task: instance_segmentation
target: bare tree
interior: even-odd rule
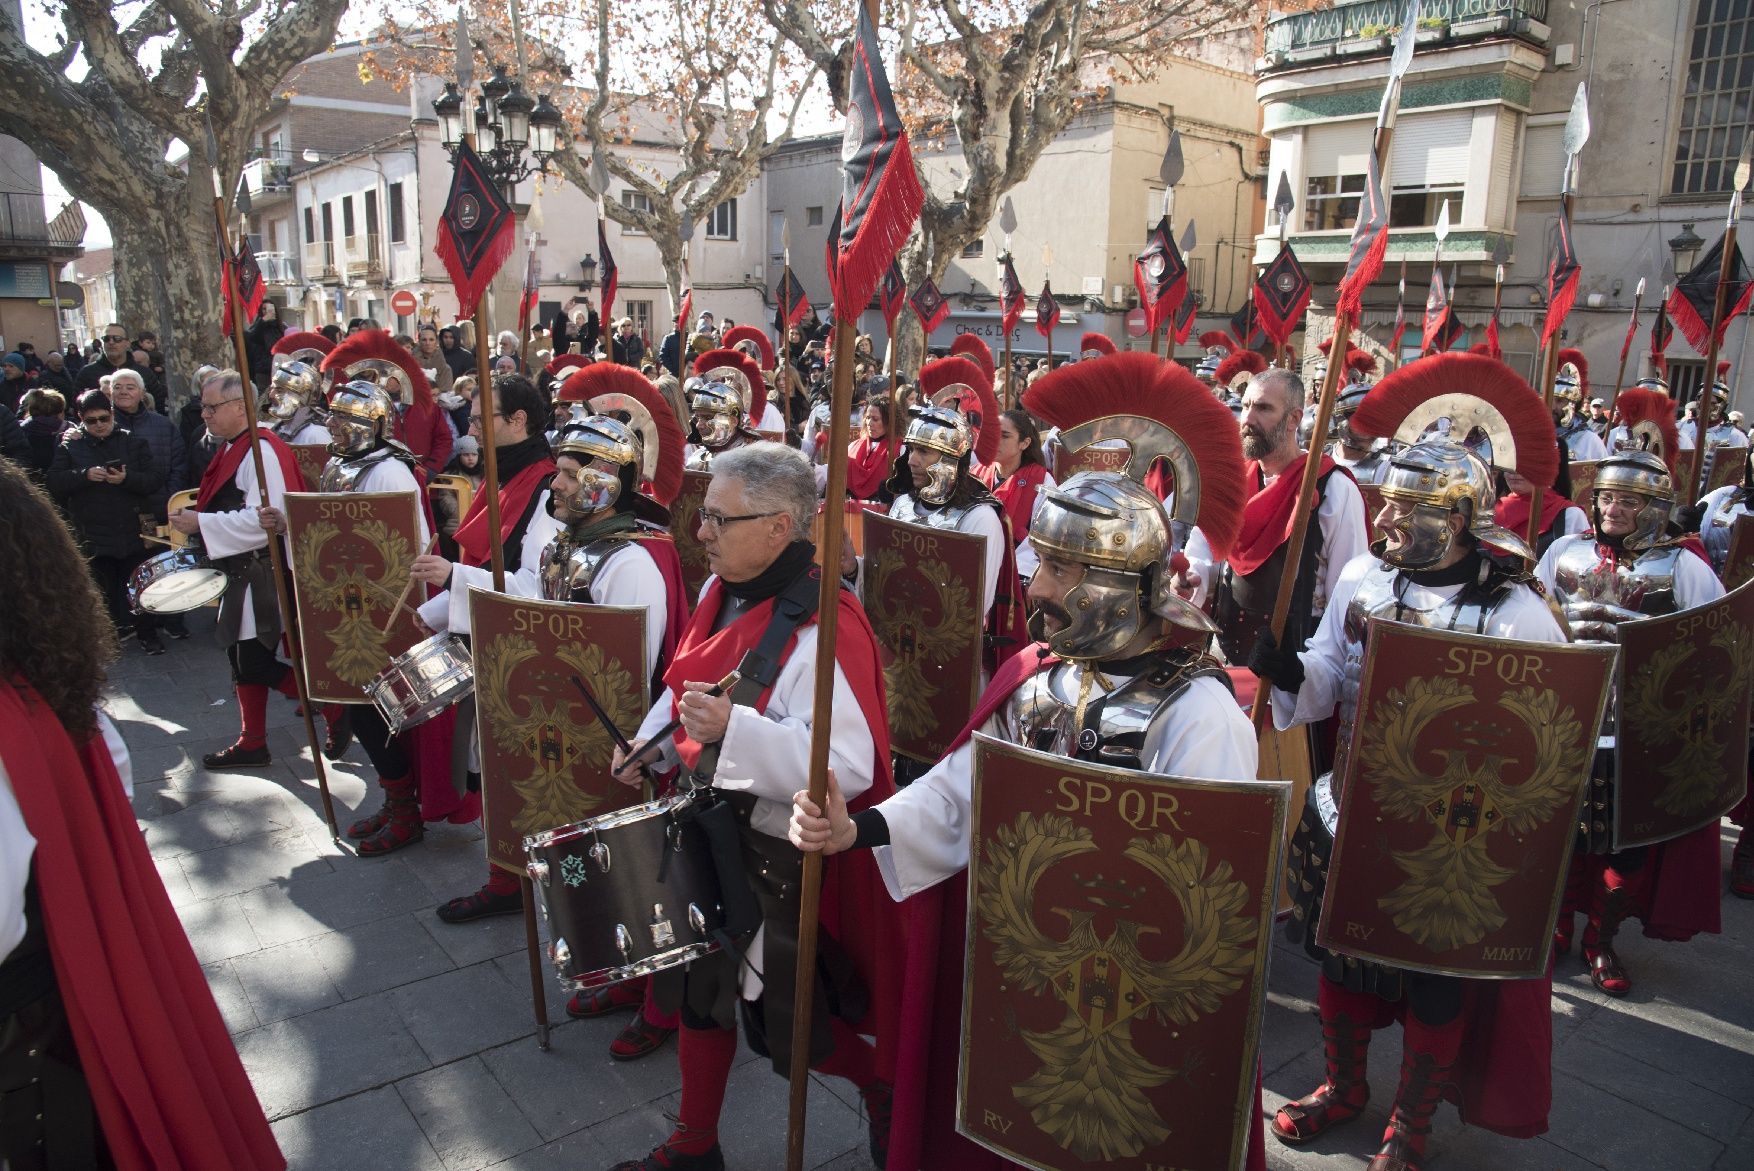
[[[899,63],[892,78],[898,105],[915,140],[917,153],[954,146],[960,152],[961,172],[952,190],[935,189],[922,172],[926,199],[916,233],[903,253],[901,265],[911,287],[927,277],[940,281],[954,258],[985,232],[1006,193],[1026,178],[1044,151],[1091,96],[1116,79],[1143,81],[1205,38],[1239,30],[1258,8],[1247,0],[1111,0],[1097,5],[1084,0],[892,0],[885,20]],[[824,74],[836,109],[844,110],[857,0],[761,0],[769,20]],[[903,368],[914,365],[924,346],[916,318],[903,313],[900,340]]]
[[[229,347],[219,333],[220,277],[206,142],[210,119],[217,145],[222,191],[234,191],[259,116],[286,75],[305,58],[330,47],[347,0],[149,0],[121,25],[109,0],[62,0],[60,43],[52,53],[32,49],[11,17],[0,12],[0,69],[10,78],[10,99],[0,106],[0,130],[25,142],[58,175],[68,192],[102,212],[115,236],[117,298],[126,326],[158,330],[169,370],[178,372],[178,387],[199,362],[228,363]],[[185,164],[165,161],[177,141],[189,151]],[[78,61],[87,67],[82,79],[69,73]]]

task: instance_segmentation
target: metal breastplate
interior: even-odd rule
[[[1008,700],[1005,710],[1005,733],[1016,742],[1037,750],[1119,767],[1141,768],[1145,738],[1153,722],[1201,675],[1221,676],[1221,670],[1206,657],[1165,656],[1157,667],[1131,677],[1116,680],[1112,690],[1104,690],[1098,680],[1085,698],[1083,725],[1078,727],[1078,706],[1086,665],[1064,661],[1027,679]]]
[[[1738,516],[1754,515],[1754,490],[1741,489],[1726,494],[1702,520],[1700,535],[1709,555],[1714,570],[1722,575],[1729,550],[1729,544]]]
[[[909,494],[897,499],[892,506],[889,514],[891,518],[933,528],[962,532],[962,522],[977,506],[929,508],[922,505],[913,495]]]
[[[385,446],[356,457],[332,456],[325,465],[319,479],[319,491],[327,493],[357,491],[360,483],[374,467],[395,454],[392,448]]]
[[[308,407],[301,407],[288,419],[278,421],[271,428],[274,433],[288,443],[293,442],[296,436],[312,423],[323,424],[325,418],[312,408]]]
[[[626,547],[629,537],[623,533],[596,539],[581,546],[574,544],[568,534],[562,532],[543,549],[539,565],[539,576],[544,599],[588,604],[594,601],[591,591],[596,578],[607,561],[617,552]]]
[[[1576,641],[1617,643],[1619,623],[1641,617],[1674,613],[1676,562],[1685,552],[1679,545],[1667,545],[1646,551],[1630,560],[1607,556],[1589,536],[1575,536],[1565,539],[1554,564],[1554,591]]]

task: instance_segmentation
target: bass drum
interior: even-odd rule
[[[695,799],[678,794],[524,838],[528,870],[550,925],[550,956],[565,987],[592,988],[615,983],[693,961],[719,950],[713,936],[725,924],[719,881],[704,830],[688,815]]]
[[[227,586],[226,574],[209,563],[198,543],[158,553],[143,562],[131,574],[127,589],[129,603],[133,612],[169,615],[185,613],[214,602],[225,593]]]
[[[395,735],[422,723],[462,700],[473,692],[473,672],[469,650],[460,640],[447,633],[438,633],[415,645],[396,658],[364,687],[365,694],[380,710],[391,734]]]

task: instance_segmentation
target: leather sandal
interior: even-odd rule
[[[1356,1100],[1349,1100],[1342,1091],[1325,1081],[1321,1086],[1305,1097],[1286,1104],[1276,1113],[1270,1128],[1275,1137],[1289,1144],[1299,1144],[1311,1141],[1334,1127],[1353,1120],[1362,1113],[1369,1099],[1368,1084],[1361,1085]]]
[[[1630,993],[1630,977],[1612,947],[1586,950],[1585,957],[1589,964],[1592,983],[1598,991],[1613,997],[1624,997]]]
[[[455,898],[441,905],[436,912],[441,921],[452,924],[462,923],[488,917],[521,913],[523,907],[522,894],[518,890],[507,894],[494,893],[484,887],[468,895]]]
[[[377,812],[355,821],[349,825],[345,832],[345,836],[353,840],[359,840],[371,837],[389,825],[390,816],[387,808],[380,808]]]
[[[1419,1150],[1414,1138],[1397,1122],[1392,1121],[1385,1132],[1383,1145],[1367,1166],[1366,1171],[1422,1171],[1425,1154]]]
[[[565,1010],[568,1017],[575,1019],[591,1019],[643,1005],[644,994],[638,982],[624,982],[576,992],[566,1003]]]
[[[656,1026],[645,1020],[643,1015],[637,1015],[610,1044],[609,1051],[611,1058],[617,1061],[631,1061],[647,1056],[662,1047],[665,1041],[675,1033],[676,1029]]]

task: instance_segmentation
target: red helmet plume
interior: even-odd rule
[[[1559,469],[1551,416],[1542,399],[1513,369],[1497,359],[1465,352],[1447,352],[1408,363],[1372,386],[1349,423],[1357,434],[1414,443],[1435,420],[1448,416],[1458,441],[1474,425],[1484,426],[1493,439],[1493,463],[1503,470],[1515,470],[1535,484],[1551,484]]]
[[[965,355],[953,355],[926,363],[921,369],[918,380],[922,398],[934,405],[951,406],[968,418],[975,435],[974,457],[980,464],[990,463],[996,458],[1000,439],[998,419],[1000,408],[990,380],[977,364]]]
[[[600,361],[566,378],[566,401],[587,402],[594,413],[629,416],[625,420],[639,432],[648,450],[642,471],[650,484],[650,497],[668,508],[682,488],[686,437],[672,408],[650,381],[631,367]],[[655,444],[655,458],[650,449]]]
[[[1220,363],[1214,375],[1215,384],[1228,389],[1237,377],[1244,372],[1254,375],[1265,372],[1268,367],[1267,359],[1257,352],[1249,350],[1233,352]]]
[[[1362,376],[1367,376],[1376,372],[1379,367],[1376,358],[1367,351],[1360,349],[1355,349],[1349,352],[1346,361],[1346,368]]]
[[[764,331],[756,326],[748,325],[738,325],[725,332],[722,339],[723,347],[730,349],[741,349],[744,344],[752,345],[756,351],[755,356],[763,371],[771,371],[776,368],[777,361],[773,344]]]
[[[544,372],[548,374],[553,381],[555,401],[582,401],[575,395],[570,394],[567,388],[572,371],[588,367],[593,364],[593,359],[583,355],[567,354],[554,356],[544,367]]]
[[[278,355],[292,354],[302,350],[315,350],[326,356],[335,348],[335,343],[323,334],[312,331],[292,331],[283,335],[271,348],[271,354]]]
[[[1668,395],[1654,389],[1635,387],[1622,390],[1616,397],[1613,405],[1622,425],[1631,433],[1637,430],[1654,430],[1660,438],[1661,448],[1659,454],[1674,476],[1680,448],[1680,440],[1676,416],[1676,404]]]
[[[1101,333],[1089,330],[1081,335],[1079,343],[1079,351],[1082,356],[1094,351],[1100,356],[1105,356],[1117,353],[1117,348],[1113,340]]]
[[[703,353],[696,358],[693,368],[694,375],[710,380],[733,384],[743,393],[745,400],[745,416],[748,426],[753,428],[760,422],[766,407],[766,383],[761,368],[755,360],[741,350],[718,348]]]
[[[1243,462],[1233,415],[1196,376],[1183,367],[1143,352],[1128,352],[1063,366],[1039,379],[1024,394],[1025,409],[1064,432],[1083,424],[1117,416],[1148,419],[1169,430],[1163,446],[1188,457],[1195,483],[1176,483],[1175,518],[1199,525],[1218,559],[1227,557],[1239,532],[1246,497]],[[1129,465],[1128,475],[1141,480],[1149,468]]]
[[[1199,335],[1198,341],[1201,346],[1207,349],[1218,349],[1228,353],[1235,349],[1235,343],[1228,333],[1220,331],[1208,331]]]
[[[981,338],[972,334],[961,334],[953,340],[949,352],[951,356],[963,356],[979,366],[990,382],[995,376],[996,366],[991,347]]]
[[[1576,369],[1578,376],[1578,392],[1587,399],[1589,392],[1589,368],[1587,360],[1581,350],[1574,348],[1564,348],[1559,351],[1556,358],[1557,364],[1556,368],[1561,369],[1568,365]]]
[[[433,402],[432,390],[424,372],[410,352],[397,342],[387,330],[360,330],[335,346],[322,361],[321,371],[349,379],[356,368],[364,366],[380,375],[387,373],[386,367],[395,367],[408,383],[411,404],[427,406]]]

